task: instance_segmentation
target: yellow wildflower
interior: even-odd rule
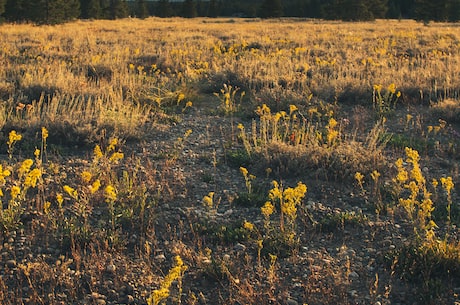
[[[248,173],[248,170],[246,168],[242,167],[240,167],[240,171],[244,177],[247,177]]]
[[[46,215],[49,214],[51,205],[51,202],[47,201],[44,203],[44,212]]]
[[[3,168],[1,164],[0,165],[0,185],[4,185],[6,182],[5,177],[7,177],[11,175],[11,172],[7,169],[3,170]]]
[[[101,183],[99,179],[96,179],[89,188],[91,193],[93,194],[98,191],[101,185]]]
[[[387,89],[391,94],[395,94],[396,92],[396,85],[393,83],[391,83],[387,88]]]
[[[41,170],[37,168],[34,169],[28,173],[24,181],[24,186],[28,187],[32,187],[35,188],[38,180],[39,179],[41,178]]]
[[[408,123],[412,120],[413,116],[410,114],[406,114],[406,123]]]
[[[71,187],[67,185],[64,185],[63,187],[64,191],[72,197],[72,198],[77,199],[78,195],[78,192],[74,189]]]
[[[436,189],[438,185],[438,181],[434,178],[432,180],[432,184],[435,189]]]
[[[382,85],[374,85],[373,87],[374,91],[378,92],[379,93],[380,93],[382,89]]]
[[[203,204],[208,207],[211,208],[213,207],[213,200],[214,192],[209,192],[208,195],[204,196],[202,202],[203,200]]]
[[[113,186],[109,185],[107,185],[104,191],[104,194],[106,202],[114,202],[117,198],[117,191]]]
[[[328,128],[331,129],[335,128],[337,124],[337,122],[334,118],[330,118],[328,125]]]
[[[296,111],[298,110],[298,107],[295,105],[290,105],[289,109],[290,107],[290,115],[291,115]]]
[[[40,149],[35,149],[34,154],[35,158],[39,158],[40,154]]]
[[[115,150],[116,145],[118,145],[118,139],[116,138],[112,138],[109,143],[109,146],[107,148],[107,152],[109,152]]]
[[[33,160],[31,159],[27,159],[23,161],[18,171],[19,172],[19,176],[22,177],[29,172],[31,167],[33,164]]]
[[[93,152],[95,160],[97,160],[103,157],[103,154],[101,149],[99,145],[96,145]]]
[[[243,228],[248,229],[246,230],[253,231],[254,229],[254,224],[250,223],[252,222],[244,221],[243,226]]]
[[[272,203],[268,201],[267,201],[261,209],[261,213],[262,213],[264,217],[269,218],[271,214],[272,215],[274,211],[274,207]]]
[[[417,163],[420,159],[418,151],[408,147],[406,147],[405,150],[407,157],[408,157],[407,162],[412,163]]]
[[[441,183],[443,188],[444,188],[449,195],[454,186],[454,184],[452,180],[452,177],[448,176],[450,177],[444,178],[445,177],[440,178]]]
[[[7,143],[8,146],[10,146],[14,143],[21,140],[22,139],[22,135],[18,134],[17,133],[15,130],[12,130],[9,134],[9,139]]]
[[[332,144],[337,137],[338,137],[339,133],[338,131],[334,130],[329,130],[329,131],[327,135],[327,142],[330,144]]]
[[[403,183],[407,181],[409,179],[407,171],[403,168],[400,168],[397,175],[396,179],[399,183]]]
[[[42,138],[45,142],[46,140],[47,139],[49,135],[48,130],[44,127],[42,127]]]
[[[11,198],[14,200],[20,195],[21,191],[20,187],[18,186],[12,186],[10,191],[11,195]]]
[[[364,176],[362,173],[358,172],[355,173],[355,178],[360,186],[362,186],[363,182]]]
[[[88,171],[83,171],[81,174],[81,178],[84,183],[89,183],[92,177],[92,174]]]
[[[60,207],[62,206],[63,200],[64,202],[63,195],[61,193],[57,193],[56,195],[56,199]]]
[[[371,178],[375,181],[377,181],[380,176],[380,173],[376,170],[374,170],[371,174]]]
[[[109,159],[110,162],[114,163],[118,163],[118,161],[124,158],[124,154],[119,152],[114,152]]]

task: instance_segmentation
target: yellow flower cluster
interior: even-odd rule
[[[295,188],[288,188],[284,189],[277,181],[272,181],[273,187],[269,192],[269,201],[262,207],[261,211],[264,216],[268,220],[269,217],[273,212],[275,204],[279,203],[280,209],[280,230],[284,232],[284,216],[285,214],[292,225],[297,215],[297,207],[301,202],[304,197],[307,191],[307,186],[300,181]]]
[[[147,305],[158,305],[162,300],[166,299],[169,295],[171,286],[174,281],[178,281],[180,282],[182,278],[184,273],[187,269],[187,266],[183,262],[180,256],[175,256],[175,266],[170,269],[168,273],[160,284],[160,288],[153,291],[151,295],[147,300]]]
[[[253,231],[255,227],[253,223],[246,221],[244,221],[243,224],[243,228],[244,228],[249,231]]]
[[[113,203],[117,198],[117,190],[111,185],[107,185],[104,190],[105,201],[109,203]]]
[[[15,185],[16,186],[12,186],[10,192],[12,200],[13,200],[17,199],[21,192],[21,188],[20,187]]]
[[[76,199],[78,198],[78,194],[77,190],[76,190],[73,188],[67,185],[64,185],[63,188],[66,193],[73,198]]]
[[[446,178],[442,177],[441,179],[440,177],[441,184],[444,189],[445,189],[448,194],[450,194],[454,186],[454,184],[451,176]]]
[[[7,141],[7,145],[10,147],[16,142],[21,140],[22,139],[22,135],[18,134],[17,133],[15,130],[12,130],[9,134],[9,140]]]
[[[5,176],[6,177],[7,177],[11,175],[11,172],[7,169],[3,169],[3,167],[0,163],[0,185],[4,185],[6,182]]]
[[[265,202],[264,206],[261,207],[261,211],[262,215],[266,218],[269,218],[274,212],[274,208],[275,208],[273,204],[269,201],[268,201],[266,202]]]
[[[22,162],[20,167],[18,171],[19,175],[20,179],[21,178],[30,171],[30,169],[33,164],[33,160],[31,159],[27,159]]]
[[[27,174],[26,178],[25,176],[24,185],[26,187],[31,187],[35,188],[39,179],[41,178],[42,173],[40,169],[39,168],[35,168]]]
[[[213,203],[214,192],[209,192],[208,195],[204,196],[202,201],[205,206],[209,208],[212,208],[214,204]]]

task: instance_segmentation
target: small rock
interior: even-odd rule
[[[115,273],[116,269],[116,266],[113,264],[108,264],[106,267],[106,272],[111,273]]]
[[[298,302],[296,300],[288,298],[286,301],[286,305],[298,305]]]
[[[359,278],[359,274],[357,272],[353,271],[351,273],[350,271],[349,277],[353,279],[355,279]]]
[[[134,297],[131,295],[127,295],[126,298],[126,303],[129,304],[133,304],[134,302]]]
[[[246,250],[246,246],[240,243],[238,243],[234,246],[234,250],[238,251],[242,251],[241,252]]]
[[[156,255],[154,259],[157,261],[161,261],[159,262],[165,261],[166,258],[164,254],[159,254],[157,255]]]
[[[355,298],[359,295],[358,294],[356,290],[350,290],[352,291],[348,291],[348,295],[351,297]]]
[[[16,267],[17,263],[15,260],[11,259],[6,261],[6,266],[10,268],[12,268]]]

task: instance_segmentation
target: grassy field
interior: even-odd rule
[[[0,231],[0,303],[5,304],[404,304],[457,304],[460,300],[460,217],[459,186],[460,150],[460,43],[459,24],[387,20],[364,23],[329,22],[298,19],[144,19],[80,21],[54,26],[2,24],[0,38],[0,153]]]

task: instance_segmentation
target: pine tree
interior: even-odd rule
[[[193,18],[197,16],[197,13],[196,4],[194,0],[185,0],[183,3],[182,8],[182,12],[181,16],[187,18]]]
[[[260,11],[260,16],[263,18],[272,18],[281,17],[283,14],[283,10],[281,0],[264,0],[264,1],[261,6]]]
[[[172,16],[172,10],[170,5],[169,0],[160,0],[158,3],[157,12],[157,16],[160,17],[164,18]]]
[[[209,5],[208,13],[208,17],[210,17],[214,18],[218,16],[218,12],[217,1],[215,0],[210,0]]]
[[[388,0],[373,0],[367,2],[368,10],[372,13],[372,17],[374,18],[378,18],[380,19],[385,18],[388,10]]]
[[[110,3],[110,18],[113,19],[125,18],[129,16],[129,8],[125,0],[111,0]]]
[[[102,16],[102,11],[101,7],[100,2],[99,0],[81,0],[80,2],[81,14],[81,18],[94,19],[101,18]]]
[[[415,16],[417,20],[426,22],[427,23],[431,20],[436,20],[436,9],[437,3],[433,3],[433,1],[427,0],[415,0]]]
[[[28,18],[27,11],[27,6],[30,4],[25,0],[8,0],[5,6],[5,10],[4,17],[10,21],[22,21]]]
[[[0,0],[0,16],[4,14],[5,13],[6,1],[7,0]]]
[[[460,0],[451,0],[449,4],[449,21],[452,22],[456,22],[460,21]]]
[[[136,16],[139,18],[145,18],[149,16],[149,12],[145,0],[136,0],[137,3],[136,8]]]

